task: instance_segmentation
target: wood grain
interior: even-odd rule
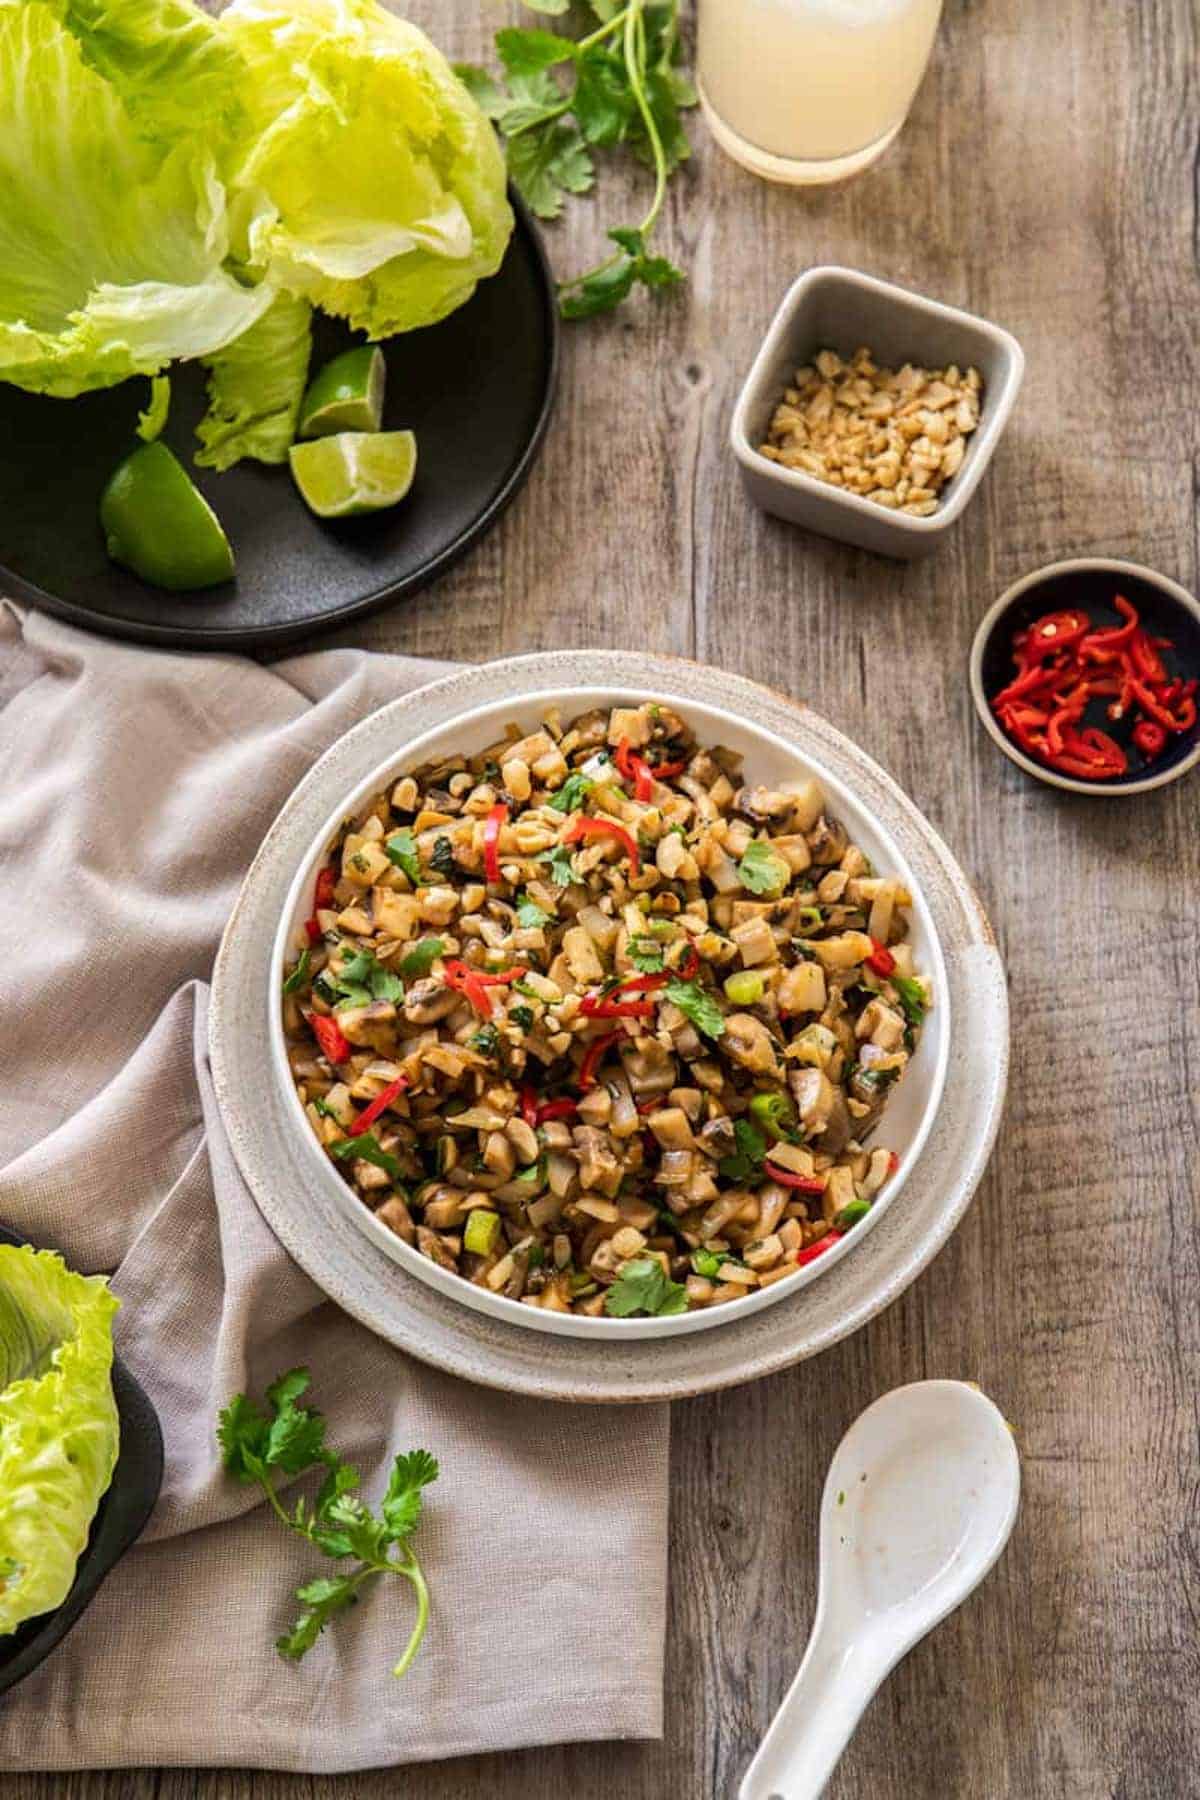
[[[1189,0],[949,1],[933,67],[909,126],[882,165],[852,186],[810,195],[768,190],[702,141],[670,199],[666,233],[692,277],[682,298],[567,333],[561,398],[540,465],[497,532],[441,584],[340,640],[465,659],[585,642],[682,652],[790,689],[849,730],[901,780],[978,880],[1009,963],[1015,1031],[1009,1110],[996,1156],[969,1218],[931,1269],[887,1314],[822,1358],[757,1386],[677,1407],[674,1417],[671,1623],[664,1744],[569,1746],[345,1780],[175,1771],[87,1777],[0,1776],[0,1800],[452,1800],[727,1800],[801,1654],[814,1602],[814,1519],[824,1465],[848,1422],[883,1389],[929,1375],[976,1377],[1015,1421],[1024,1460],[1025,1506],[1006,1561],[976,1597],[911,1656],[877,1700],[831,1787],[832,1800],[1174,1800],[1198,1791],[1200,1662],[1196,1390],[1200,1379],[1196,1170],[1200,1120],[1197,782],[1113,806],[1034,788],[1000,757],[973,720],[964,673],[973,626],[1002,585],[1045,560],[1088,551],[1141,559],[1196,587],[1197,7]],[[805,536],[751,511],[735,481],[725,440],[735,392],[782,289],[806,265],[836,259],[996,317],[1023,341],[1029,370],[1015,419],[968,517],[932,561],[905,568]],[[478,55],[496,16],[425,0],[413,10],[458,55]],[[608,215],[586,204],[549,238],[559,268],[579,267]],[[602,196],[615,222],[634,202],[611,183]]]

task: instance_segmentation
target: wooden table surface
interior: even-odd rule
[[[465,659],[586,643],[679,652],[784,687],[836,721],[892,771],[955,850],[986,900],[1010,969],[1014,1034],[1010,1100],[997,1152],[967,1220],[931,1268],[886,1314],[824,1357],[757,1385],[675,1408],[665,1742],[556,1748],[341,1780],[235,1772],[0,1777],[0,1800],[384,1800],[397,1792],[427,1800],[728,1800],[797,1663],[813,1613],[815,1512],[828,1455],[856,1413],[891,1386],[933,1375],[977,1378],[1016,1424],[1024,1467],[1024,1505],[1007,1557],[982,1590],[903,1664],[871,1709],[829,1791],[837,1800],[1183,1800],[1200,1782],[1200,1561],[1197,1554],[1197,1386],[1200,1375],[1197,1239],[1199,782],[1113,805],[1035,788],[1001,757],[974,721],[965,679],[973,627],[994,596],[1018,574],[1063,555],[1101,553],[1145,561],[1195,588],[1197,543],[1196,5],[1189,0],[949,0],[933,66],[909,125],[882,165],[850,186],[811,194],[772,190],[724,162],[695,120],[696,156],[671,192],[665,237],[691,277],[681,297],[567,331],[559,406],[533,478],[494,534],[442,583],[339,641]],[[725,443],[733,398],[776,302],[797,271],[827,260],[857,266],[989,315],[1017,334],[1029,360],[1018,411],[967,517],[932,560],[904,567],[803,535],[750,510]],[[559,268],[579,267],[604,221],[621,222],[635,207],[618,182],[548,235]],[[412,10],[458,56],[479,55],[494,18],[424,0]]]

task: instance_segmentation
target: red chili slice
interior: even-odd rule
[[[319,909],[328,908],[333,901],[336,882],[336,869],[331,865],[327,865],[318,874],[315,886],[312,916],[305,922],[305,929],[310,942],[314,944],[319,941],[322,935],[321,927],[316,915]]]
[[[866,965],[879,975],[886,978],[894,972],[896,965],[895,957],[882,943],[872,938],[872,952],[865,960]]]
[[[492,1017],[493,1011],[484,978],[460,959],[447,959],[444,964],[444,980],[449,987],[465,996],[479,1016],[489,1021]]]
[[[401,1076],[384,1088],[357,1117],[348,1130],[348,1136],[360,1135],[367,1130],[410,1084],[408,1076]]]
[[[629,738],[624,738],[618,747],[613,760],[618,770],[625,779],[633,782],[635,799],[643,804],[652,798],[653,776],[649,763],[633,750]]]
[[[599,819],[577,814],[572,819],[562,839],[566,845],[588,839],[607,837],[620,844],[628,857],[634,877],[640,875],[640,854],[636,840],[625,828],[608,819]]]
[[[322,1052],[330,1063],[336,1066],[349,1061],[352,1047],[333,1018],[310,1011],[305,1016]]]
[[[797,1265],[804,1266],[810,1263],[830,1249],[840,1240],[841,1234],[836,1231],[832,1231],[818,1241],[797,1252],[795,1258]]]
[[[1140,720],[1134,727],[1131,735],[1133,743],[1145,756],[1152,758],[1158,756],[1166,746],[1167,738],[1167,731],[1154,720]]]
[[[536,1124],[540,1126],[548,1121],[565,1118],[574,1115],[578,1110],[577,1102],[567,1097],[560,1097],[539,1107],[537,1111]]]
[[[656,1007],[654,1002],[647,1000],[618,1001],[610,997],[600,998],[585,996],[579,1009],[584,1017],[603,1019],[637,1018],[648,1019],[655,1015]]]
[[[1114,609],[1121,615],[1124,622],[1120,627],[1103,628],[1089,632],[1082,642],[1087,647],[1105,652],[1121,648],[1129,643],[1140,624],[1140,617],[1136,609],[1121,595],[1115,595],[1113,602]]]
[[[811,1195],[823,1194],[826,1184],[823,1178],[804,1176],[782,1168],[768,1160],[764,1164],[765,1171],[771,1179],[784,1187]]]
[[[1043,616],[1031,625],[1022,647],[1023,655],[1027,662],[1034,656],[1038,660],[1071,647],[1079,642],[1089,630],[1091,622],[1087,614],[1077,609],[1064,609]]]
[[[579,1075],[579,1086],[582,1092],[595,1086],[597,1069],[605,1054],[623,1035],[618,1029],[593,1041],[588,1047],[581,1064]]]
[[[522,1088],[520,1094],[520,1108],[522,1119],[531,1129],[535,1128],[538,1121],[538,1103],[535,1091],[531,1085],[527,1083]]]

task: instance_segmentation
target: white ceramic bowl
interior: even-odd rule
[[[931,1128],[944,1085],[950,1040],[948,981],[931,915],[912,873],[889,834],[837,778],[770,731],[719,707],[697,704],[682,694],[626,688],[577,687],[507,699],[464,712],[451,722],[400,745],[338,803],[311,844],[292,882],[275,939],[268,985],[272,1073],[317,1182],[341,1212],[387,1256],[417,1278],[460,1304],[526,1329],[566,1336],[628,1340],[684,1335],[746,1317],[792,1295],[849,1256],[899,1196]],[[934,999],[915,1053],[884,1114],[879,1138],[900,1154],[900,1165],[865,1219],[838,1246],[789,1277],[736,1302],[668,1318],[596,1319],[526,1306],[471,1283],[422,1256],[379,1222],[340,1176],[313,1136],[290,1074],[279,1001],[285,965],[295,959],[318,870],[343,819],[402,774],[445,755],[475,753],[501,738],[510,722],[530,730],[552,706],[567,720],[592,706],[636,705],[657,699],[680,712],[702,743],[720,743],[745,755],[748,778],[772,785],[813,775],[822,783],[833,811],[876,867],[902,879],[913,895],[910,935],[918,968],[933,981]]]

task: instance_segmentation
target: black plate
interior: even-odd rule
[[[158,1419],[144,1391],[118,1360],[114,1362],[113,1384],[120,1420],[120,1448],[112,1482],[98,1509],[87,1546],[77,1566],[75,1581],[65,1601],[54,1612],[28,1621],[13,1634],[0,1639],[0,1694],[13,1687],[47,1657],[81,1616],[120,1557],[128,1550],[146,1524],[160,1490],[163,1466],[163,1447]],[[19,1246],[27,1240],[0,1227],[0,1242]]]
[[[214,650],[268,648],[371,612],[425,585],[451,565],[493,523],[527,476],[548,421],[557,373],[558,319],[554,285],[536,229],[518,199],[511,195],[518,223],[502,267],[462,308],[435,327],[394,338],[383,346],[388,369],[384,427],[416,430],[419,468],[409,497],[391,512],[330,525],[309,514],[286,470],[245,461],[223,474],[193,468],[194,429],[204,410],[204,376],[198,364],[172,374],[172,412],[165,436],[220,516],[234,546],[239,571],[233,582],[197,595],[174,595],[149,586],[107,559],[97,521],[97,500],[113,468],[133,444],[137,413],[146,403],[149,385],[141,379],[67,402],[34,396],[0,382],[0,571],[6,592],[91,630],[157,644]],[[339,324],[316,313],[313,368],[353,340]]]

